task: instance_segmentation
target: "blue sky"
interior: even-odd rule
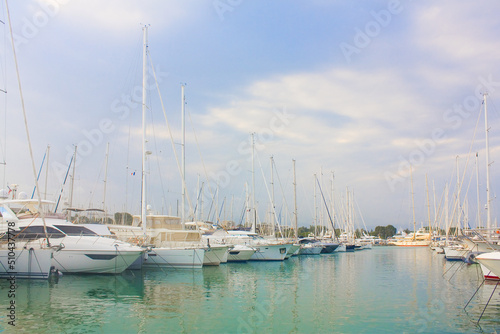
[[[142,68],[142,24],[149,24],[149,48],[178,153],[180,138],[181,83],[186,83],[187,137],[187,182],[191,199],[194,203],[198,182],[220,183],[219,204],[226,217],[239,221],[244,203],[245,183],[251,184],[249,139],[252,132],[257,140],[256,197],[261,220],[265,219],[270,200],[264,181],[270,182],[270,155],[274,156],[281,187],[275,177],[276,202],[280,213],[292,209],[292,159],[296,159],[300,225],[310,225],[313,215],[314,174],[322,175],[322,189],[329,198],[331,172],[335,173],[334,192],[338,205],[345,196],[346,188],[355,193],[358,225],[362,226],[360,211],[367,228],[389,224],[406,229],[411,224],[409,162],[413,165],[415,204],[418,224],[427,219],[425,178],[428,174],[432,209],[434,187],[438,206],[446,183],[450,184],[450,199],[456,184],[456,156],[463,181],[461,200],[468,198],[468,215],[475,225],[476,205],[475,160],[469,153],[479,152],[481,212],[484,218],[485,188],[484,118],[479,119],[475,142],[471,145],[481,106],[479,95],[487,89],[490,137],[491,185],[493,198],[498,188],[499,120],[500,73],[497,60],[500,49],[498,12],[500,5],[494,1],[465,2],[399,1],[194,1],[122,1],[40,0],[9,3],[23,90],[36,163],[38,169],[47,146],[51,145],[48,198],[57,199],[73,147],[78,144],[74,204],[83,207],[102,207],[106,142],[110,143],[106,202],[109,210],[139,213],[140,178],[129,174],[140,171],[141,120],[140,95]],[[2,136],[2,187],[16,182],[22,191],[32,194],[33,178],[22,120],[8,27],[2,27],[2,81],[8,92],[3,99],[6,136]],[[157,92],[151,89],[148,117],[150,160],[149,204],[158,212],[176,214],[181,182]],[[496,216],[497,199],[492,200],[493,220]],[[209,196],[204,201],[207,213],[211,202]],[[7,21],[4,8],[1,20]]]

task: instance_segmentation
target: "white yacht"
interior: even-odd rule
[[[292,244],[279,241],[280,240],[273,240],[265,239],[257,234],[252,232],[236,230],[228,231],[227,239],[228,243],[239,245],[244,245],[249,246],[255,249],[255,252],[249,260],[284,260],[288,252],[292,246]]]
[[[51,261],[53,267],[64,273],[95,273],[118,274],[124,271],[143,253],[143,249],[125,242],[108,237],[100,236],[90,229],[82,225],[76,225],[66,220],[63,215],[44,213],[45,217],[44,222],[40,217],[40,210],[38,206],[38,200],[31,200],[14,200],[2,202],[0,206],[3,217],[10,221],[15,221],[16,242],[25,241],[24,247],[28,249],[43,249],[47,245],[54,248]],[[16,216],[10,206],[21,205]],[[4,231],[8,228],[2,223],[0,230]],[[41,201],[46,205],[55,203],[48,201]]]
[[[12,277],[19,278],[31,278],[47,279],[51,272],[53,248],[43,245],[25,245],[28,243],[16,240],[13,245],[9,246],[8,238],[8,234],[4,233],[0,239],[0,278],[6,278],[8,279]]]
[[[479,263],[485,267],[490,271],[489,276],[493,276],[500,277],[500,251],[493,251],[495,252],[484,253],[477,256],[475,258]]]
[[[196,230],[185,229],[182,225],[179,217],[163,215],[156,215],[149,213],[146,217],[146,237],[144,234],[141,220],[141,216],[133,216],[133,221],[131,226],[125,225],[107,225],[110,230],[118,239],[138,244],[148,249],[142,265],[149,266],[156,266],[179,269],[181,268],[194,269],[200,268],[204,265],[206,247],[203,245],[200,232]],[[218,259],[224,258],[221,253],[215,252],[210,254],[207,265],[216,265]]]

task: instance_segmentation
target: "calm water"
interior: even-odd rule
[[[12,331],[5,318],[8,302],[6,281],[0,282],[0,303],[4,310],[0,317],[0,325],[4,332],[63,333],[420,333],[500,333],[500,286],[496,291],[480,322],[476,323],[495,286],[491,284],[484,285],[464,312],[464,307],[480,283],[479,266],[446,262],[442,257],[425,248],[377,247],[371,250],[328,255],[295,257],[283,262],[252,262],[241,264],[232,263],[198,270],[147,270],[140,272],[127,272],[119,276],[89,276],[65,275],[57,283],[44,281],[18,281],[16,301],[16,330]]]

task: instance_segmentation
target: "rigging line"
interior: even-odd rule
[[[457,195],[460,188],[461,190],[464,181],[465,175],[470,158],[472,150],[472,147],[475,141],[475,139],[478,127],[483,108],[481,106],[478,115],[476,124],[473,135],[468,154],[467,155],[466,163],[465,165],[463,174],[460,183],[459,188],[457,188]],[[457,207],[458,206],[460,205],[459,201],[461,200],[457,197],[456,197],[454,203],[453,208],[453,212],[452,220],[455,216]]]
[[[269,200],[272,201],[271,193],[270,193],[266,180],[261,162],[259,157],[258,154],[255,154],[257,158],[260,168],[264,182],[265,187],[269,197]],[[277,223],[279,234],[280,234],[283,239],[284,237],[284,236],[281,229],[281,225],[279,223],[274,205],[272,205],[273,209],[273,213]],[[275,231],[273,231],[273,234],[275,234]]]
[[[151,120],[153,136],[154,145],[156,153],[156,159],[159,175],[163,198],[165,198],[166,197],[162,174],[160,166],[160,160],[158,156],[158,147],[157,143],[156,136],[155,128],[153,119],[153,115],[151,112]]]
[[[37,177],[37,179],[38,181],[44,164],[47,152],[48,151],[45,151],[42,161]],[[34,198],[35,190],[36,190],[36,186],[35,186],[32,193],[31,198],[32,199]]]
[[[480,289],[484,284],[485,283],[485,279],[483,279],[483,280],[476,290],[475,291],[471,298],[469,300],[464,307],[464,311],[465,310],[475,296]]]
[[[29,132],[25,107],[19,70],[15,48],[13,34],[12,25],[9,12],[8,1],[6,0],[6,11],[8,19],[9,25],[10,35],[12,42],[12,47],[15,65],[18,82],[21,103],[24,121],[29,150],[31,161],[33,175],[35,179],[35,184],[38,185],[36,178],[36,170],[31,142]],[[49,239],[47,233],[47,229],[45,220],[45,216],[42,212],[41,216],[43,224],[44,232],[47,236],[47,242],[49,246],[50,244]],[[39,206],[41,206],[41,198],[40,191],[37,185],[37,194],[38,198]]]
[[[324,203],[328,214],[329,219],[331,223],[333,231],[335,231],[335,225],[334,221],[333,221],[329,211],[328,206],[326,202],[325,198],[322,191],[321,185],[320,185],[317,177],[316,176],[316,181],[319,187],[320,192]],[[339,239],[336,236],[337,240]]]
[[[368,230],[366,226],[365,221],[364,219],[358,203],[356,199],[353,198],[354,202],[354,203],[356,206],[358,210],[358,212],[360,216],[363,223],[363,225],[365,229],[366,232],[368,232]]]
[[[280,179],[279,174],[277,171],[277,167],[275,162],[273,158],[272,162],[276,171],[276,175],[278,180],[278,183],[282,192],[283,198],[282,196],[285,205],[286,213],[289,218],[293,215],[290,214],[290,208],[289,210],[288,204],[286,199],[284,190]],[[279,223],[279,220],[278,221]]]
[[[3,160],[0,164],[4,165],[3,172],[3,179],[2,188],[5,188],[6,184],[6,174],[7,166],[6,168],[7,146],[7,96],[8,98],[7,91],[7,57],[4,57],[3,68],[6,71],[2,71],[3,75],[3,89],[1,91],[5,93],[4,104],[4,122],[3,124],[4,138],[3,146],[0,142],[0,147],[2,154]],[[7,29],[4,29],[3,40],[3,49],[7,51]],[[4,25],[6,23],[2,22]]]
[[[181,176],[183,175],[181,165],[175,148],[175,144],[169,122],[166,113],[162,96],[160,92],[159,85],[157,79],[156,74],[149,50],[148,51],[148,55],[149,57],[154,79],[155,79],[155,83],[158,93],[162,109],[168,130],[172,145],[174,154],[179,172]],[[190,212],[191,213],[193,209],[192,203],[189,195],[186,190],[186,197],[188,204]],[[187,190],[185,179],[186,178],[182,177],[183,188]]]
[[[194,126],[189,109],[187,109],[187,110],[189,121],[191,125],[196,144],[199,154],[203,169],[207,183],[208,185],[210,181],[204,160],[202,154],[201,149],[199,144]],[[209,186],[208,189],[210,193],[211,196],[212,194],[212,190]]]
[[[496,284],[486,304],[477,322],[477,325],[479,325],[479,321],[480,321],[483,315],[491,300],[491,299],[495,293],[496,289],[498,286],[500,282],[500,279]]]

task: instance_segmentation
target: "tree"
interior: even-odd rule
[[[122,221],[124,225],[132,225],[133,218],[131,214],[124,212],[125,213],[117,212],[114,215],[115,223],[118,224],[122,224]]]
[[[394,226],[390,225],[386,225],[388,226],[376,226],[375,230],[370,234],[376,236],[377,236],[382,239],[386,239],[396,234],[397,230]]]

